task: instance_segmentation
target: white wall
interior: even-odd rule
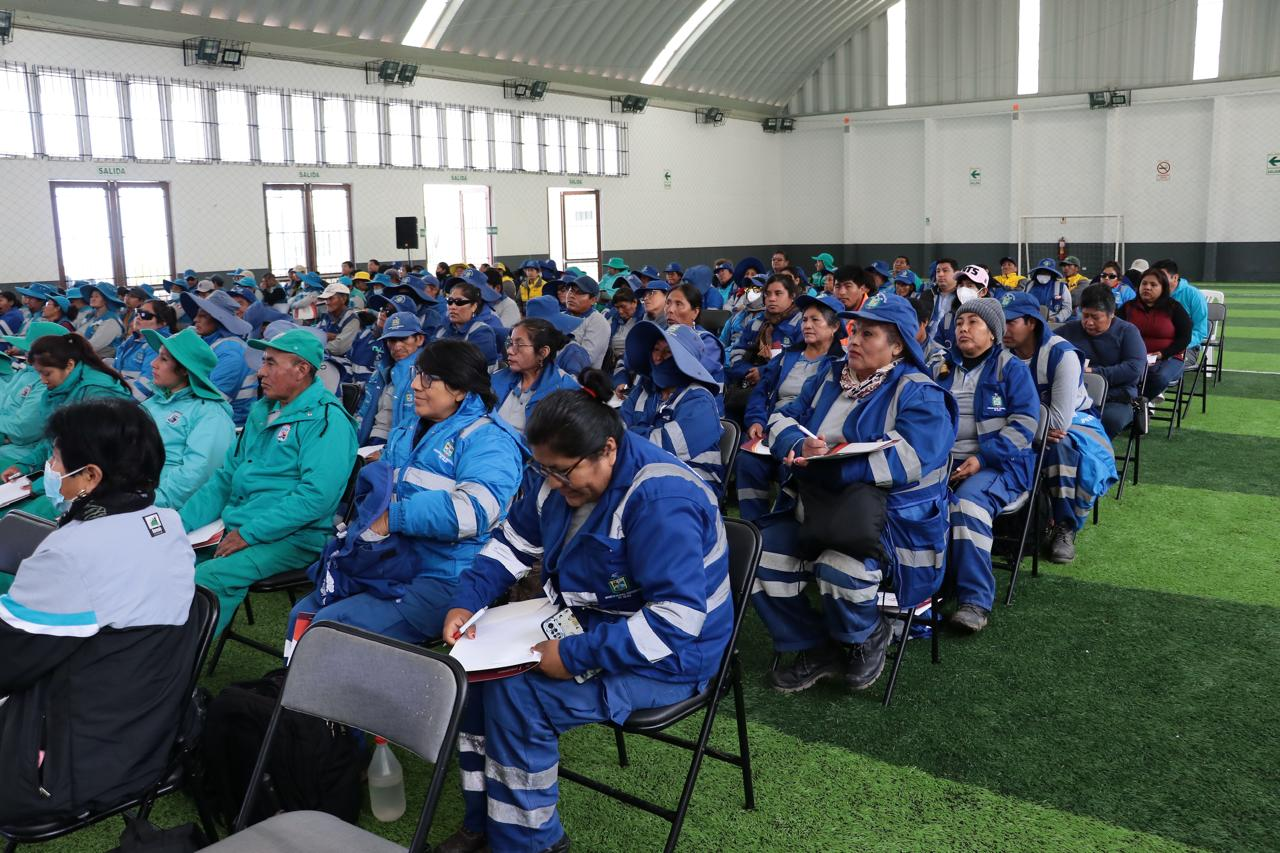
[[[48,180],[100,180],[99,167],[124,167],[123,180],[162,180],[170,182],[177,267],[204,270],[265,267],[267,260],[262,184],[276,182],[352,183],[355,257],[395,258],[394,216],[423,214],[422,185],[465,174],[468,183],[490,185],[497,256],[548,253],[547,187],[569,185],[569,176],[430,170],[113,162],[8,160],[0,163],[5,203],[0,206],[0,232],[5,235],[7,271],[0,280],[51,279],[58,275]],[[602,249],[613,250],[772,244],[780,233],[798,234],[820,226],[836,241],[842,226],[829,215],[839,211],[840,176],[812,175],[805,189],[817,207],[795,210],[768,202],[780,196],[783,137],[764,134],[757,123],[731,120],[719,128],[695,124],[692,112],[653,108],[629,119],[630,175],[622,178],[582,177],[582,186],[601,189]],[[0,52],[0,60],[139,75],[340,94],[380,95],[382,90],[365,84],[362,71],[250,57],[243,72],[185,67],[178,49],[25,31]],[[604,119],[611,119],[608,101],[551,94],[542,103],[504,101],[499,87],[420,78],[415,86],[388,94],[412,99]],[[842,154],[831,133],[827,143],[812,142],[813,160],[838,170]],[[320,178],[299,178],[299,171],[320,172]],[[666,171],[672,172],[671,188],[663,184]]]

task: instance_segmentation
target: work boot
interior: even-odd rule
[[[949,624],[967,633],[978,633],[988,625],[990,611],[974,604],[961,604],[957,610],[949,617]]]
[[[435,849],[434,853],[487,853],[488,849],[486,833],[482,832],[472,832],[461,826],[457,831],[442,842]]]
[[[1041,533],[1040,540],[1041,553],[1048,554],[1053,546],[1057,533],[1057,526],[1051,521],[1044,529]]]
[[[797,652],[790,666],[773,670],[769,674],[770,685],[777,691],[783,693],[795,693],[808,689],[820,680],[840,673],[842,669],[841,657],[834,648],[827,646]]]
[[[561,836],[560,840],[551,846],[545,849],[542,853],[569,853],[570,849],[570,841],[567,832]]]
[[[1056,564],[1070,563],[1074,560],[1076,552],[1074,543],[1076,531],[1064,525],[1060,525],[1056,528],[1054,537],[1050,547],[1049,560]]]
[[[893,631],[888,621],[881,617],[872,632],[864,642],[850,647],[844,677],[846,685],[856,691],[864,690],[873,685],[883,671],[887,656],[887,651]]]

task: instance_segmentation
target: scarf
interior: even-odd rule
[[[867,397],[881,386],[888,375],[903,360],[899,357],[887,365],[877,370],[865,380],[858,380],[847,361],[843,368],[840,379],[840,384],[843,392],[849,399],[858,400]]]
[[[151,505],[154,500],[154,491],[120,492],[101,494],[95,492],[75,500],[65,515],[60,518],[58,523],[60,527],[73,520],[88,521],[112,515],[138,511]]]

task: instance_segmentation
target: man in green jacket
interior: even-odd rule
[[[220,598],[219,634],[227,626],[251,583],[281,572],[304,568],[314,562],[333,531],[333,515],[339,503],[355,459],[357,446],[353,423],[338,399],[319,382],[315,374],[324,361],[323,344],[308,330],[293,329],[268,341],[252,340],[249,346],[265,351],[258,376],[264,397],[253,404],[241,436],[217,472],[184,505],[180,514],[187,532],[221,519],[227,531],[211,557],[197,565],[196,583],[212,590]]]

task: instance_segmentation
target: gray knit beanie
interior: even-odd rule
[[[973,313],[978,315],[990,329],[994,339],[997,343],[1002,340],[1005,330],[1005,319],[1002,307],[997,299],[988,297],[968,300],[957,310],[957,318],[961,315],[967,313]]]

